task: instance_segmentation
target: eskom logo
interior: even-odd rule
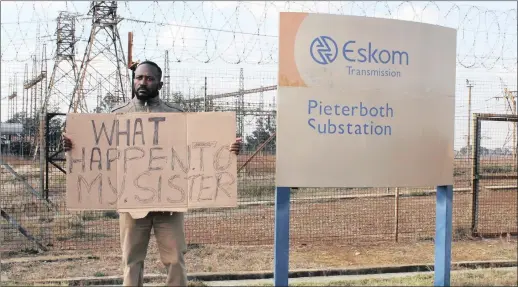
[[[333,62],[336,58],[338,54],[338,48],[336,43],[331,37],[327,36],[322,36],[315,38],[312,42],[310,46],[310,54],[314,61],[320,64],[325,65]]]
[[[352,39],[343,44],[341,51],[343,58],[347,61],[353,63],[391,64],[394,65],[408,66],[410,61],[408,52],[404,51],[387,49],[375,46],[372,42],[364,43],[358,43]],[[325,65],[332,63],[336,60],[338,53],[338,47],[336,41],[328,36],[319,36],[312,41],[310,47],[310,55],[317,64]]]

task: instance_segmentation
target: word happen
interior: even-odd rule
[[[80,164],[81,172],[90,171],[100,171],[104,170],[108,171],[118,168],[116,160],[122,160],[122,168],[118,169],[124,173],[128,171],[130,164],[139,164],[139,167],[147,166],[147,170],[162,170],[169,167],[171,171],[179,170],[175,167],[177,163],[182,172],[186,174],[192,169],[204,171],[206,164],[204,158],[211,155],[214,170],[219,171],[228,169],[231,163],[229,145],[221,145],[211,154],[207,154],[206,149],[210,147],[214,148],[217,143],[194,142],[186,148],[185,154],[187,154],[186,158],[182,159],[179,155],[177,148],[173,147],[168,148],[160,147],[143,148],[139,147],[115,148],[108,148],[104,150],[98,147],[92,147],[87,154],[84,146],[81,150],[81,158],[69,158],[68,173],[74,172],[73,168],[75,164]],[[199,150],[197,165],[194,165],[192,159],[193,150]]]

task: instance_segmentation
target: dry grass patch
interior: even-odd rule
[[[517,286],[517,270],[512,271],[490,269],[482,271],[474,271],[452,272],[451,277],[451,286]],[[434,278],[434,274],[418,274],[420,275],[391,278],[373,278],[357,280],[340,280],[323,283],[311,282],[310,281],[302,283],[291,283],[290,286],[433,286]],[[269,283],[263,283],[265,284],[250,285],[253,286],[273,286]]]
[[[517,271],[506,271],[488,270],[486,271],[452,273],[451,278],[451,286],[516,286],[517,282]],[[371,279],[348,281],[342,281],[332,282],[326,285],[320,285],[323,286],[433,286],[434,279],[432,274],[422,275],[388,279]],[[294,286],[307,286],[309,285],[297,284]]]
[[[293,246],[290,251],[290,269],[352,268],[369,266],[415,264],[428,264],[434,262],[434,247],[433,242],[414,242],[410,243],[384,243],[364,245],[327,245]],[[93,259],[84,258],[67,261],[41,262],[36,261],[6,264],[2,264],[2,276],[16,281],[27,280],[55,279],[79,277],[95,277],[101,274],[108,276],[121,275],[121,260],[119,247],[112,250],[93,254],[100,259]],[[205,245],[201,246],[191,246],[186,256],[186,262],[189,273],[208,272],[238,272],[263,271],[270,272],[273,268],[273,246],[230,246]],[[511,240],[505,239],[463,241],[454,242],[452,248],[452,261],[457,262],[464,261],[517,260],[517,242],[515,237]],[[160,260],[154,237],[152,237],[145,265],[145,274],[165,274],[165,269]]]

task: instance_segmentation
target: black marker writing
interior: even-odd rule
[[[162,181],[162,176],[159,176],[158,182],[157,191],[158,202],[161,202],[161,197]]]
[[[150,147],[149,161],[148,170],[160,170],[164,169],[160,166],[161,167],[153,167],[152,164],[153,160],[158,160],[162,159],[167,161],[167,157],[165,156],[159,156],[157,157],[153,156],[153,152],[154,150],[161,151],[164,149],[161,147],[152,147],[151,149]]]
[[[181,176],[179,175],[174,175],[169,178],[168,183],[169,187],[170,187],[180,192],[181,196],[182,197],[178,200],[173,200],[169,197],[166,198],[166,200],[170,203],[174,203],[183,202],[185,199],[185,193],[184,189],[179,186],[174,184],[173,181]]]
[[[112,121],[112,126],[110,136],[108,136],[108,135],[104,121],[102,122],[101,123],[101,127],[99,133],[97,133],[97,130],[95,120],[91,120],[92,125],[94,134],[95,141],[95,145],[98,145],[101,137],[102,132],[104,131],[104,133],[109,145],[111,146],[112,144],[113,136],[115,128],[116,120]]]
[[[72,173],[73,164],[75,163],[79,163],[79,161],[82,165],[80,166],[82,167],[81,171],[84,172],[85,172],[85,149],[83,146],[82,151],[82,155],[81,159],[75,159],[70,156],[69,165],[69,173]]]
[[[151,196],[145,199],[141,199],[139,195],[135,195],[135,199],[141,203],[149,203],[153,202],[157,195],[157,190],[154,189],[150,187],[141,186],[139,182],[139,180],[143,175],[149,176],[151,175],[149,171],[145,171],[137,176],[134,180],[134,186],[142,190],[151,192],[152,194]],[[160,189],[160,184],[159,187]]]
[[[235,179],[233,175],[227,172],[221,172],[216,174],[216,188],[214,198],[215,200],[218,196],[219,190],[223,191],[230,199],[232,197],[230,193],[223,187],[227,187],[235,183]],[[221,179],[226,175],[230,180],[226,182]]]
[[[117,146],[120,146],[120,135],[126,135],[126,145],[129,146],[130,146],[130,119],[129,119],[127,120],[126,121],[126,129],[125,131],[121,131],[120,123],[117,119],[118,124],[117,127],[117,140],[116,142]]]
[[[158,145],[159,137],[158,139],[159,133],[159,122],[161,122],[165,121],[165,117],[153,117],[149,118],[150,123],[151,122],[154,122],[154,132],[153,141],[153,145]]]
[[[203,175],[199,174],[196,174],[198,175],[193,175],[186,178],[188,180],[190,180],[190,184],[188,184],[189,188],[189,200],[193,201],[192,200],[194,183],[195,179]]]
[[[127,165],[128,161],[133,160],[140,159],[144,157],[145,153],[143,149],[138,147],[131,147],[124,150],[124,173],[128,172],[127,171]],[[140,156],[128,157],[128,153],[133,150],[138,151],[140,152]]]
[[[232,163],[229,148],[230,148],[229,145],[223,145],[225,146],[221,146],[215,153],[213,159],[214,159],[213,162],[214,169],[218,171],[222,171],[228,169]],[[222,166],[220,165],[221,155],[223,151],[227,151],[228,155],[226,158],[227,158],[227,162],[225,166]]]
[[[98,169],[99,171],[102,170],[101,156],[101,152],[100,148],[96,147],[92,148],[90,160],[90,171],[92,171],[92,166],[94,162],[97,162],[98,164]],[[97,156],[97,159],[94,159],[94,154],[98,155]]]
[[[111,169],[111,163],[116,160],[120,158],[120,151],[116,148],[108,148],[106,152],[107,164],[107,168],[106,168],[109,172]],[[112,151],[116,151],[116,157],[114,158],[110,157],[110,152],[114,152]]]
[[[112,184],[111,179],[112,178],[108,177],[108,183],[112,191],[116,196],[116,199],[113,201],[108,203],[111,205],[115,205],[120,199],[124,192],[125,187],[126,175],[123,175],[122,183],[120,188],[118,188]]]
[[[187,148],[187,158],[186,163],[182,162],[178,154],[174,148],[173,146],[171,149],[172,153],[171,164],[171,168],[174,172],[175,168],[175,158],[178,163],[179,163],[180,167],[184,173],[188,173],[189,169],[190,169],[191,155],[191,149],[189,145]]]
[[[192,148],[194,149],[199,148],[200,150],[200,171],[203,172],[204,170],[204,149],[207,148],[214,147],[216,144],[216,142],[193,142],[192,144]]]
[[[135,121],[134,126],[133,143],[134,146],[135,144],[135,139],[136,135],[141,135],[142,143],[142,145],[145,145],[144,133],[143,132],[142,120],[141,118],[137,118]],[[138,123],[140,127],[140,131],[137,131],[137,125]]]
[[[212,198],[210,197],[202,198],[202,194],[204,189],[210,189],[210,187],[204,187],[204,179],[209,179],[213,177],[214,176],[203,176],[202,174],[200,182],[200,192],[199,192],[197,200],[198,202],[206,200],[211,200]]]
[[[102,204],[102,174],[98,174],[97,177],[95,177],[93,181],[89,183],[88,182],[80,173],[78,176],[77,186],[78,192],[78,202],[81,203],[82,201],[82,182],[87,188],[87,193],[90,194],[90,192],[94,184],[97,180],[99,180],[98,189],[98,202]]]

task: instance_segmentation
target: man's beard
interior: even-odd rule
[[[156,97],[157,95],[158,97],[159,92],[158,90],[152,91],[148,89],[144,88],[140,88],[142,89],[136,90],[135,89],[134,94],[137,99],[142,100],[148,100]],[[146,92],[139,92],[140,90],[144,90]]]

